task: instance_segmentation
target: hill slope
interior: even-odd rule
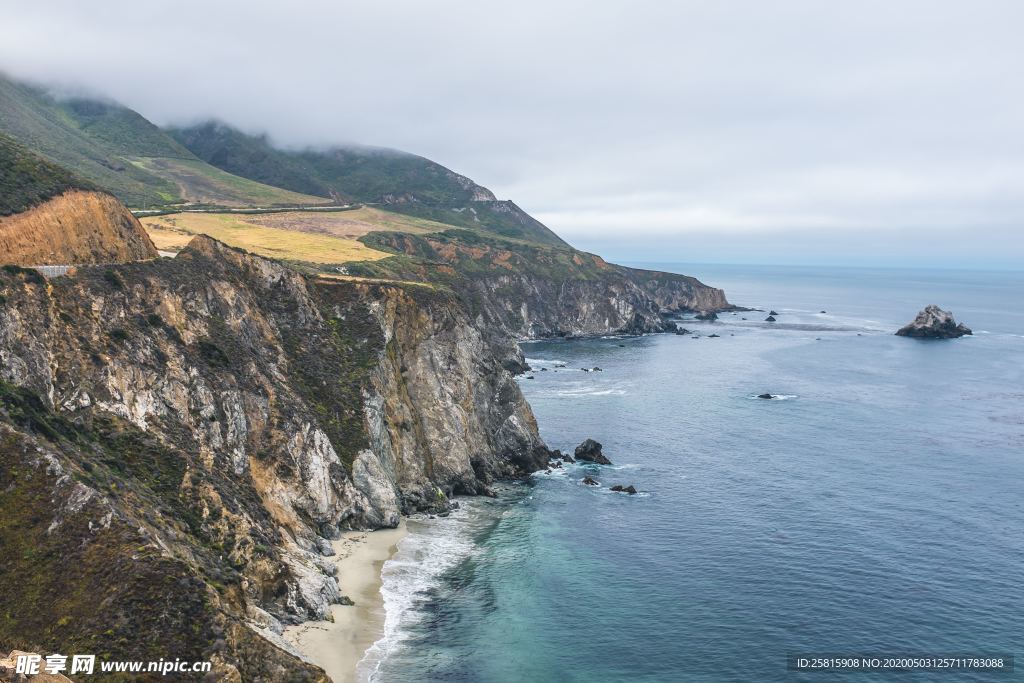
[[[53,162],[74,170],[81,177],[110,192],[129,205],[138,207],[161,206],[189,201],[230,205],[327,203],[326,199],[271,187],[225,173],[201,161],[160,129],[136,112],[116,104],[88,98],[56,98],[41,88],[12,80],[0,75],[0,131]]]
[[[69,171],[48,161],[19,145],[8,137],[0,135],[0,263],[23,265],[110,263],[140,260],[157,257],[156,249],[139,222],[114,196],[96,190],[90,183],[82,181]]]
[[[18,144],[10,137],[0,134],[0,216],[6,216],[24,211],[66,191],[72,189],[93,189],[92,185],[78,178],[68,170],[52,163]]]
[[[351,199],[364,203],[384,205],[390,210],[460,227],[485,230],[501,236],[555,246],[568,246],[561,238],[510,201],[498,201],[492,192],[466,177],[423,157],[395,150],[364,147],[337,147],[324,150],[309,149],[298,151],[285,150],[275,147],[266,136],[251,136],[221,123],[209,122],[197,126],[168,130],[171,136],[204,161],[233,174],[299,192]]]

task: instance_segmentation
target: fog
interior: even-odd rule
[[[247,2],[6,1],[0,9],[0,68],[10,74],[111,96],[163,125],[216,117],[289,146],[359,143],[397,148],[427,156],[514,200],[574,244],[614,258],[634,260],[997,267],[1024,265],[1024,44],[1024,4],[1010,1],[932,2],[709,1],[471,2]]]

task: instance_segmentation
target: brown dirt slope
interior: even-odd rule
[[[0,263],[26,265],[122,263],[157,257],[156,249],[138,220],[114,197],[105,193],[79,190],[70,190],[30,209],[14,215],[0,218]]]

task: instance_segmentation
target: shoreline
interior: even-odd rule
[[[384,633],[385,612],[381,590],[383,564],[396,553],[398,543],[408,534],[404,516],[396,529],[347,532],[340,539],[332,542],[336,555],[333,561],[338,570],[338,579],[342,594],[352,599],[355,605],[331,605],[332,621],[313,621],[287,627],[283,635],[288,642],[302,652],[310,661],[324,669],[333,683],[351,683],[357,680],[357,666],[368,650]]]

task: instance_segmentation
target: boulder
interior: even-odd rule
[[[610,488],[611,491],[626,493],[630,495],[633,495],[637,493],[637,491],[633,485],[626,486],[620,485],[615,485]]]
[[[687,335],[692,333],[688,330],[684,328],[678,328],[675,333],[675,334],[680,335]]]
[[[774,398],[772,394],[768,393],[764,393],[759,395],[756,398],[769,400],[773,398]]]
[[[602,368],[596,366],[592,368],[593,373],[594,372],[603,372]]]
[[[599,486],[599,482],[598,482],[591,477],[586,475],[582,481],[583,485],[594,486]]]
[[[574,455],[577,460],[587,461],[605,465],[612,465],[611,461],[602,454],[602,444],[592,439],[587,439],[575,448]]]
[[[773,310],[772,309],[769,313],[769,316],[776,316],[780,314]]]
[[[910,337],[940,339],[956,338],[966,335],[972,335],[972,331],[962,323],[957,324],[951,312],[942,309],[935,305],[929,305],[916,316],[915,320],[897,331],[895,335]]]
[[[713,311],[706,312],[702,312],[695,315],[695,319],[700,320],[709,321],[713,321],[718,319],[717,314]]]

